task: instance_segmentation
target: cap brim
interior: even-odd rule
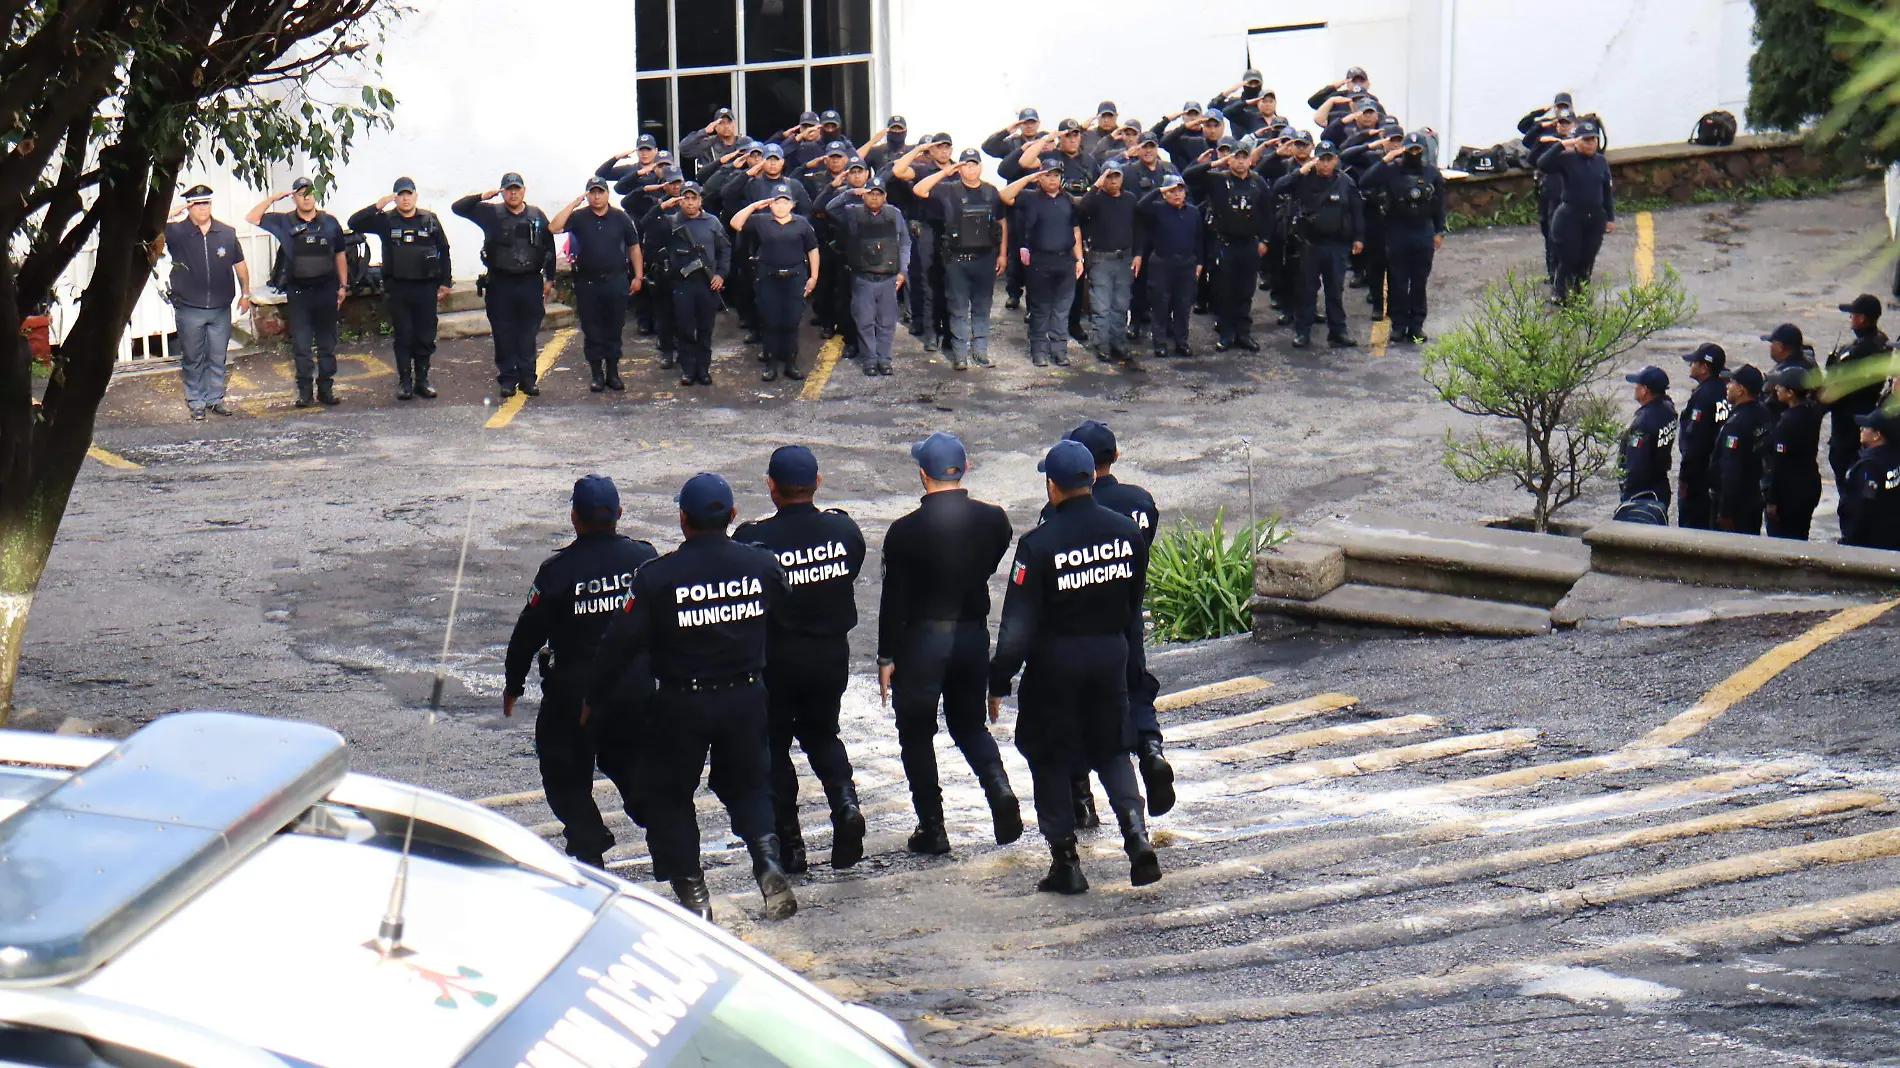
[[[1642,384],[1642,376],[1639,374],[1630,374],[1623,377],[1627,383],[1634,384]]]
[[[1855,310],[1853,304],[1842,304],[1838,306],[1840,311],[1844,313],[1853,313]]]

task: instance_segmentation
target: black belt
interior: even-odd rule
[[[895,271],[889,272],[873,272],[853,269],[852,273],[855,277],[876,280],[881,280],[893,278],[899,273]]]
[[[1103,251],[1089,250],[1087,256],[1092,259],[1115,261],[1129,259],[1133,253],[1127,250],[1114,251],[1116,250]]]
[[[994,258],[999,251],[994,248],[984,250],[945,250],[944,255],[949,258],[959,260],[970,260]]]
[[[982,623],[984,621],[975,619],[967,620],[957,619],[955,620],[913,620],[908,625],[908,629],[938,633],[951,631],[966,625]]]
[[[753,671],[735,675],[700,678],[670,679],[659,681],[659,688],[694,693],[707,692],[746,687],[757,685],[762,681],[762,672]]]
[[[621,267],[623,268],[594,271],[576,271],[577,275],[585,281],[604,281],[616,279],[626,279],[631,277],[631,267]]]

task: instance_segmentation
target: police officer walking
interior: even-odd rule
[[[1389,294],[1385,308],[1391,323],[1390,338],[1398,344],[1417,344],[1428,340],[1423,329],[1427,311],[1427,287],[1436,251],[1441,248],[1447,228],[1444,179],[1438,168],[1427,161],[1423,136],[1416,132],[1405,135],[1403,142],[1365,173],[1363,187],[1369,191],[1376,189],[1386,206],[1385,225]]]
[[[1769,415],[1759,400],[1764,384],[1762,373],[1751,365],[1744,365],[1731,373],[1726,389],[1730,411],[1718,434],[1711,469],[1714,527],[1722,531],[1760,535],[1765,503],[1763,499],[1763,466],[1771,429]]]
[[[781,863],[781,843],[772,830],[766,690],[763,685],[769,619],[783,604],[788,592],[785,573],[769,550],[732,541],[727,531],[736,515],[731,488],[719,475],[702,473],[687,481],[677,496],[683,544],[636,571],[624,606],[603,637],[589,701],[597,705],[608,699],[616,674],[641,654],[648,655],[657,684],[642,772],[647,789],[648,843],[657,878],[667,878],[682,906],[710,921],[711,905],[700,862],[700,836],[693,798],[710,757],[710,784],[729,814],[733,833],[746,843],[768,920],[785,920],[797,911],[797,901]]]
[[[718,219],[703,210],[702,189],[697,183],[686,182],[679,196],[660,203],[661,223],[668,235],[664,258],[671,286],[681,385],[711,385],[711,346],[719,303],[718,293],[724,289],[726,276],[731,267],[731,243]]]
[[[545,315],[545,301],[551,293],[556,270],[554,245],[549,221],[540,208],[525,203],[525,180],[516,172],[504,173],[498,189],[459,198],[452,206],[454,213],[475,223],[484,233],[482,260],[488,269],[485,288],[487,318],[491,327],[500,397],[513,397],[517,389],[528,396],[538,396],[535,341]],[[501,203],[489,203],[499,195]]]
[[[1886,406],[1855,416],[1860,432],[1861,452],[1842,483],[1840,513],[1842,545],[1900,550],[1900,410]]]
[[[235,298],[240,314],[250,310],[250,274],[234,228],[212,218],[212,189],[199,183],[184,191],[184,206],[173,212],[151,253],[152,260],[169,250],[172,263],[169,297],[173,306],[179,335],[181,373],[189,412],[194,421],[204,421],[207,410],[226,417],[234,413],[225,403],[226,367],[232,326],[231,305]]]
[[[1791,362],[1774,371],[1768,379],[1779,404],[1770,410],[1773,417],[1766,454],[1764,529],[1768,536],[1806,541],[1810,535],[1812,515],[1820,500],[1821,482],[1818,467],[1819,444],[1823,409],[1815,402],[1808,369]]]
[[[852,273],[852,314],[861,346],[863,373],[867,376],[892,374],[892,351],[898,314],[898,297],[907,280],[904,265],[911,262],[911,235],[901,211],[888,204],[884,180],[873,176],[862,188],[849,191],[846,196],[856,195],[859,203],[851,203],[841,197],[832,201],[828,210],[844,241],[847,263]]]
[[[285,282],[289,330],[295,358],[299,409],[341,403],[334,393],[335,359],[339,310],[346,296],[348,271],[343,228],[335,217],[317,207],[311,180],[299,177],[288,191],[262,200],[246,216],[247,222],[274,235],[288,256],[288,276]],[[287,198],[293,199],[293,210],[268,213],[269,206]]]
[[[764,547],[776,554],[790,588],[784,601],[768,618],[765,670],[774,818],[785,869],[795,875],[809,868],[798,812],[798,780],[789,749],[796,738],[823,789],[830,808],[833,829],[832,868],[849,868],[863,858],[865,829],[849,759],[839,735],[840,708],[849,673],[849,633],[859,622],[853,590],[867,550],[858,525],[842,509],[819,509],[813,501],[822,481],[815,456],[803,445],[788,445],[774,451],[767,467],[767,487],[777,511],[772,516],[739,525],[733,540]]]
[[[604,867],[604,854],[616,844],[592,796],[596,764],[620,791],[626,811],[638,824],[644,822],[635,738],[650,688],[650,665],[643,657],[615,672],[589,708],[586,701],[602,636],[630,596],[634,572],[658,555],[648,542],[631,540],[615,530],[622,508],[612,479],[590,474],[574,483],[570,519],[577,538],[541,564],[509,641],[505,662],[503,716],[512,717],[530,666],[539,654],[542,689],[541,708],[535,724],[535,746],[548,805],[563,826],[568,855],[596,867]]]
[[[1031,765],[1038,827],[1048,843],[1053,861],[1038,890],[1075,895],[1089,889],[1078,855],[1071,778],[1091,767],[1103,781],[1122,832],[1134,886],[1157,882],[1162,874],[1146,829],[1142,799],[1127,751],[1129,658],[1138,659],[1149,548],[1134,520],[1096,504],[1090,492],[1096,463],[1087,446],[1066,439],[1053,446],[1039,465],[1055,515],[1020,539],[1009,577],[997,646],[990,668],[990,713],[994,720],[1019,668],[1024,675],[1018,703],[1017,746]]]
[[[1015,180],[999,193],[1004,204],[1017,207],[1022,229],[1020,260],[1026,270],[1026,285],[1029,308],[1028,341],[1033,366],[1068,365],[1066,323],[1075,294],[1075,283],[1083,276],[1082,241],[1075,202],[1063,189],[1063,163],[1054,157],[1040,160],[1040,169]],[[1033,181],[1037,192],[1024,192]]]
[[[1600,152],[1601,129],[1593,120],[1577,123],[1574,137],[1560,140],[1557,147],[1538,157],[1537,167],[1541,172],[1555,174],[1562,180],[1561,199],[1551,221],[1551,232],[1557,258],[1555,296],[1566,301],[1580,286],[1589,284],[1604,236],[1615,230],[1615,198],[1609,165]]]
[[[573,261],[577,316],[582,330],[584,354],[590,369],[590,392],[625,389],[619,368],[623,353],[623,334],[629,301],[644,286],[644,257],[638,229],[627,213],[611,205],[608,182],[597,174],[587,180],[584,197],[574,198],[557,213],[550,225],[551,233],[569,235],[569,254]],[[586,210],[576,211],[585,202]]]
[[[972,499],[960,484],[967,470],[966,450],[955,436],[939,432],[910,448],[925,492],[918,508],[890,524],[883,548],[877,660],[880,696],[894,708],[902,761],[919,823],[906,848],[921,855],[950,852],[934,747],[940,698],[948,731],[985,792],[998,845],[1015,841],[1022,833],[1020,810],[998,750],[984,720],[984,687],[989,665],[988,583],[1014,534],[1003,508]]]
[[[1345,276],[1349,258],[1363,251],[1363,210],[1360,194],[1348,176],[1339,171],[1337,149],[1324,139],[1315,146],[1314,157],[1276,183],[1274,193],[1287,196],[1296,216],[1291,229],[1301,246],[1299,254],[1299,284],[1293,316],[1294,347],[1309,347],[1311,328],[1316,319],[1318,294],[1324,283],[1329,344],[1336,348],[1356,346],[1348,331],[1344,304]]]
[[[453,286],[451,256],[445,229],[437,215],[417,207],[415,181],[403,176],[394,182],[392,193],[353,214],[347,224],[352,232],[377,235],[382,247],[383,297],[390,317],[399,387],[398,400],[409,400],[418,395],[430,400],[438,395],[428,378],[437,339],[437,307]]]
[[[1152,354],[1156,359],[1171,355],[1186,358],[1195,356],[1188,342],[1195,288],[1202,270],[1203,230],[1200,209],[1188,200],[1185,179],[1170,173],[1161,179],[1157,190],[1144,196],[1137,204],[1136,256],[1150,300]]]
[[[1882,305],[1878,298],[1870,294],[1862,294],[1849,303],[1840,305],[1840,310],[1848,314],[1854,339],[1827,355],[1825,365],[1829,378],[1834,380],[1824,392],[1832,419],[1828,458],[1838,487],[1845,479],[1847,470],[1858,461],[1862,428],[1856,417],[1874,410],[1879,401],[1881,386],[1878,378],[1858,384],[1839,384],[1843,378],[1851,378],[1852,365],[1862,360],[1888,353],[1893,348],[1879,326]]]
[[[817,236],[810,222],[794,213],[796,199],[787,191],[747,206],[732,217],[732,229],[749,237],[757,255],[755,263],[755,290],[766,365],[760,376],[763,381],[775,381],[781,369],[789,380],[802,380],[805,376],[798,364],[798,331],[807,301],[819,283],[820,261]],[[762,215],[757,210],[762,207],[769,209]]]
[[[1626,502],[1646,492],[1663,507],[1665,516],[1671,498],[1670,477],[1672,447],[1677,433],[1677,413],[1668,395],[1669,378],[1659,367],[1647,366],[1637,373],[1625,376],[1625,381],[1634,384],[1634,397],[1640,407],[1621,438],[1619,453],[1621,471],[1620,500]]]
[[[1680,414],[1678,436],[1680,458],[1678,525],[1685,529],[1708,529],[1712,528],[1710,473],[1717,437],[1729,411],[1724,374],[1726,356],[1722,346],[1706,342],[1682,357],[1696,386]]]
[[[956,168],[929,175],[916,182],[913,193],[935,208],[943,238],[940,258],[944,280],[944,297],[951,336],[951,368],[965,370],[971,361],[984,368],[991,365],[987,355],[990,317],[996,280],[1006,274],[1009,233],[1005,206],[996,187],[983,180],[981,157],[976,149],[965,149],[959,156]]]
[[[1202,186],[1202,201],[1209,211],[1214,242],[1215,276],[1213,291],[1217,331],[1216,352],[1236,347],[1255,353],[1260,348],[1252,336],[1252,300],[1257,289],[1261,258],[1266,254],[1271,220],[1270,204],[1271,192],[1265,180],[1252,172],[1252,157],[1236,151],[1230,155],[1191,165],[1183,177]]]

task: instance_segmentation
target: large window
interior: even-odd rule
[[[742,133],[764,139],[794,124],[802,111],[838,110],[846,133],[855,144],[868,140],[875,121],[871,113],[871,68],[873,56],[873,0],[636,0],[635,56],[639,79],[635,101],[640,130],[674,146],[689,131],[708,125],[720,107],[733,107]]]

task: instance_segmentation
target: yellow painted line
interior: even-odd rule
[[[1514,770],[1429,786],[1339,799],[1322,799],[1316,804],[1332,814],[1358,816],[1377,812],[1411,813],[1428,806],[1449,804],[1481,797],[1531,788],[1549,781],[1563,781],[1603,772],[1631,770],[1671,762],[1688,755],[1682,750],[1661,748],[1644,751],[1619,751],[1611,754],[1519,768]]]
[[[259,390],[260,386],[251,376],[235,367],[227,367],[227,391],[234,391],[248,395]]]
[[[111,452],[95,444],[89,447],[87,455],[91,458],[109,467],[124,470],[142,470],[142,465]]]
[[[1221,781],[1228,793],[1250,793],[1299,783],[1372,774],[1411,764],[1482,752],[1507,751],[1535,746],[1538,732],[1527,727],[1475,735],[1461,736],[1401,747],[1369,751],[1351,756],[1286,765]]]
[[[1202,721],[1168,729],[1167,736],[1170,742],[1195,740],[1226,732],[1262,725],[1274,725],[1292,722],[1356,706],[1358,699],[1349,695],[1334,693],[1324,693],[1292,702],[1220,719]]]
[[[1688,710],[1630,744],[1626,749],[1637,750],[1674,746],[1706,728],[1736,703],[1751,695],[1786,669],[1823,645],[1878,618],[1900,602],[1889,601],[1843,610],[1794,639],[1775,647],[1716,686]]]
[[[1156,712],[1171,712],[1207,702],[1254,693],[1268,688],[1273,684],[1265,680],[1251,675],[1196,687],[1158,697],[1155,702]]]
[[[1431,730],[1441,725],[1443,721],[1430,715],[1414,714],[1405,716],[1365,721],[1276,736],[1240,745],[1213,750],[1207,756],[1224,763],[1236,763],[1266,758],[1366,737],[1394,736]]]
[[[1373,323],[1370,336],[1370,345],[1371,355],[1375,358],[1384,357],[1387,353],[1392,329],[1390,315],[1390,286],[1388,277],[1383,284],[1384,293],[1383,302],[1386,317]]]
[[[564,328],[556,332],[537,357],[535,372],[537,381],[543,378],[559,357],[576,331],[572,328]],[[484,426],[488,429],[499,429],[508,426],[524,407],[528,399],[526,393],[518,392],[503,402]]]
[[[1651,212],[1638,212],[1636,217],[1637,237],[1634,262],[1635,280],[1640,284],[1648,284],[1654,279],[1654,256],[1655,242],[1654,221]]]
[[[840,358],[844,344],[844,337],[841,332],[821,346],[813,369],[807,376],[799,395],[800,401],[815,401],[820,397]]]
[[[1507,834],[1602,820],[1714,800],[1788,780],[1814,769],[1811,764],[1790,761],[1749,766],[1732,771],[1632,790],[1608,791],[1577,800],[1531,809],[1507,810],[1480,817],[1477,824],[1484,835]]]

